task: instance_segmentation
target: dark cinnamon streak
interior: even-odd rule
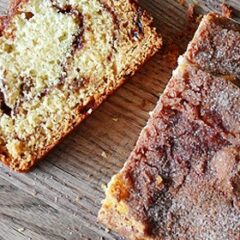
[[[59,6],[54,3],[53,4],[52,6],[56,9],[57,9],[58,13],[72,15],[74,16],[75,20],[79,27],[79,32],[75,37],[72,44],[72,53],[73,55],[75,51],[82,48],[83,47],[83,43],[84,25],[83,16],[78,9],[77,9],[70,5],[65,5],[62,7]]]
[[[70,5],[66,5],[62,7],[59,6],[52,0],[53,5],[52,6],[56,9],[58,13],[63,14],[73,15],[74,18],[77,24],[78,24],[79,30],[78,34],[76,34],[72,43],[71,50],[71,55],[70,59],[66,59],[66,63],[67,62],[71,59],[72,59],[76,51],[81,49],[83,46],[84,23],[83,19],[83,15],[75,8]],[[67,77],[68,67],[66,64],[62,64],[62,69],[63,73],[60,78],[58,84],[47,88],[40,92],[37,96],[40,99],[47,95],[52,89],[57,88],[61,88],[63,84],[64,84]],[[22,79],[22,83],[20,87],[20,93],[22,97],[24,97],[24,93],[28,93],[31,90],[32,84],[31,76],[26,78]],[[19,99],[13,108],[13,114],[15,115],[19,113],[23,99]],[[1,106],[2,108],[6,114],[10,115],[11,111],[11,109],[3,102],[5,101],[1,101]],[[29,18],[33,17],[34,16],[29,13],[28,14]],[[84,85],[87,82],[79,78],[79,81],[84,81]],[[78,84],[74,83],[75,86],[79,85],[80,86],[83,84]],[[74,87],[73,90],[76,90],[76,87]],[[28,99],[29,102],[33,99]],[[0,96],[0,99],[4,99],[2,98]]]
[[[11,110],[10,106],[9,108],[5,102],[3,93],[1,91],[0,94],[0,108],[2,109],[3,113],[9,116],[11,115],[12,108]]]
[[[3,113],[4,113],[9,116],[11,115],[11,113],[12,109],[6,104],[3,92],[2,92],[0,88],[0,108],[2,109]],[[2,83],[4,89],[6,86],[4,80],[2,80]]]
[[[112,17],[114,28],[112,40],[111,45],[112,43],[112,49],[115,53],[117,51],[115,47],[115,43],[118,37],[117,37],[119,29],[120,29],[119,21],[117,16],[113,8],[106,3],[107,2],[102,2],[103,7],[107,10],[106,11],[110,13]],[[110,61],[111,61],[113,53],[114,52],[110,52],[108,56],[107,55],[107,60]]]

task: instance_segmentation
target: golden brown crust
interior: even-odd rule
[[[8,157],[3,152],[1,155],[1,161],[6,165],[18,172],[28,172],[39,160],[44,158],[49,151],[51,150],[60,142],[78,125],[89,115],[87,112],[83,113],[78,112],[77,116],[73,122],[69,123],[67,129],[62,133],[62,137],[58,140],[49,145],[42,150],[38,153],[35,159],[32,158],[30,162],[26,162],[25,164],[18,168],[14,165],[12,159]],[[107,90],[104,95],[100,95],[97,99],[95,99],[94,103],[91,107],[92,110],[95,110],[107,97],[115,92],[126,80],[130,76],[134,75],[137,70],[139,70],[142,65],[161,47],[162,43],[161,39],[160,39],[155,31],[153,31],[154,36],[155,42],[152,42],[152,47],[148,48],[148,51],[146,52],[138,63],[134,63],[128,71],[125,76],[123,76],[121,80],[118,80],[118,83],[113,90]],[[12,1],[9,9],[8,16],[1,17],[0,21],[0,31],[2,32],[7,27],[9,22],[10,22],[12,17],[17,13],[19,5],[24,2],[27,2],[24,0],[16,0]],[[142,22],[144,26],[150,26],[152,19],[146,14],[145,10],[141,16]],[[133,5],[136,10],[140,8],[135,1],[129,1],[129,3]]]
[[[79,115],[79,118],[75,120],[74,127],[71,123],[69,130],[64,133],[61,139],[57,142],[53,143],[53,144],[48,146],[45,151],[42,152],[39,158],[35,161],[30,162],[30,165],[27,165],[25,169],[18,169],[16,170],[17,172],[26,173],[30,171],[32,167],[36,166],[37,163],[45,158],[48,153],[52,150],[68,136],[73,131],[74,131],[77,126],[89,116],[89,115],[90,114],[87,113]],[[127,81],[127,77],[123,79],[122,79],[120,83],[114,90],[107,93],[105,94],[107,95],[103,96],[97,100],[91,108],[93,111],[97,109],[107,98],[109,96],[113,94]],[[149,52],[147,57],[145,61],[141,63],[140,63],[138,67],[136,65],[135,71],[131,74],[133,75],[143,67],[143,66],[149,59],[151,57],[155,54],[156,49],[151,49],[153,50]],[[7,157],[6,159],[2,161],[5,165],[11,168],[11,159],[7,160]],[[131,77],[130,75],[128,78]]]
[[[129,191],[131,187],[128,183],[123,177],[121,172],[113,177],[109,184],[107,189],[105,189],[107,197],[103,202],[103,206],[100,211],[98,215],[98,221],[107,226],[111,228],[111,229],[127,239],[132,240],[151,240],[151,237],[145,235],[146,230],[144,224],[139,221],[131,215],[130,210],[124,200],[129,197]]]

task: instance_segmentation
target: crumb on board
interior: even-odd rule
[[[222,13],[223,16],[229,18],[232,16],[232,12],[233,12],[232,8],[224,3],[220,4],[220,5]]]
[[[150,111],[149,114],[150,117],[152,117],[153,113],[153,111]]]
[[[16,230],[20,233],[23,233],[26,229],[23,227],[21,227]]]
[[[203,17],[203,15],[201,14],[197,16],[196,19],[196,23],[200,23]]]
[[[118,120],[118,118],[112,118],[113,121],[117,122]]]
[[[32,192],[32,196],[34,196],[34,197],[39,193],[35,190]]]
[[[106,159],[107,157],[107,155],[105,151],[104,150],[101,154],[102,157]]]
[[[103,191],[106,191],[107,187],[106,184],[101,184],[101,187]]]
[[[77,195],[75,199],[75,201],[79,203],[82,198],[81,196]]]
[[[93,176],[92,172],[91,174],[90,172],[87,176],[88,178],[92,178]]]
[[[161,176],[157,176],[156,179],[156,184],[157,186],[161,186],[163,182],[163,180]]]
[[[178,2],[180,5],[184,5],[185,1],[186,0],[178,0]]]

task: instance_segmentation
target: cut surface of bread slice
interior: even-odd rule
[[[143,9],[133,0],[122,1],[100,0],[24,0],[13,2],[8,15],[1,18],[0,55],[0,160],[16,171],[27,171],[68,133],[98,106],[104,99],[121,85],[127,77],[132,76],[142,64],[161,47],[161,39],[157,34],[155,29],[151,27],[152,20]]]
[[[204,17],[193,40],[189,45],[187,52],[179,60],[179,64],[159,101],[146,126],[142,131],[135,148],[121,171],[113,177],[106,190],[106,196],[99,214],[99,220],[108,227],[119,233],[127,239],[139,240],[148,239],[170,240],[187,239],[206,240],[236,240],[240,239],[240,140],[240,89],[235,83],[240,81],[240,33],[238,25],[223,17],[211,13]]]

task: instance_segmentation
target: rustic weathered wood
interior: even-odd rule
[[[17,174],[0,165],[0,240],[21,240],[25,239],[42,240],[61,240],[66,239],[70,240],[89,239],[121,239],[116,235],[106,230],[96,223],[96,218],[100,203],[104,196],[101,186],[109,181],[111,176],[117,172],[123,165],[134,145],[142,128],[148,119],[148,112],[153,109],[170,76],[172,71],[176,64],[176,55],[185,51],[188,41],[192,38],[194,26],[185,17],[188,1],[182,7],[177,0],[140,0],[141,4],[155,17],[155,24],[164,37],[165,44],[162,50],[152,59],[146,65],[136,76],[122,87],[115,95],[111,97],[71,135],[40,163],[30,174]],[[219,9],[213,0],[201,1],[201,6],[197,10]],[[227,2],[235,8],[234,15],[240,17],[240,0],[232,0]],[[0,0],[0,13],[3,14],[8,4],[8,0]]]

